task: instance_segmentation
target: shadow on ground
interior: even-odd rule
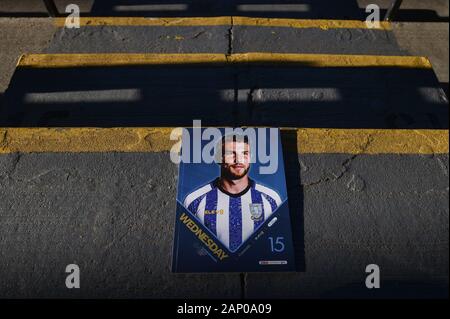
[[[282,127],[353,128],[448,129],[448,100],[432,69],[392,68],[337,68],[315,67],[310,64],[292,64],[283,66],[223,66],[185,65],[106,67],[46,69],[20,68],[16,70],[5,96],[5,101],[0,120],[1,126],[24,127],[57,126],[78,127],[191,126],[194,119],[201,119],[203,125],[216,126],[269,126]]]
[[[327,0],[289,0],[285,1],[267,0],[220,0],[216,1],[194,0],[80,0],[76,1],[54,0],[59,12],[63,15],[67,4],[74,3],[79,4],[83,15],[98,16],[133,16],[166,17],[211,16],[240,16],[286,18],[321,19],[348,19],[365,20],[367,15],[365,8],[361,8],[356,0],[339,1]],[[400,9],[394,19],[400,21],[423,22],[448,22],[448,17],[441,17],[435,10],[413,9]],[[32,16],[37,17],[46,15],[45,8],[41,2],[38,6],[34,0],[28,5],[20,4],[17,8],[9,4],[6,10],[0,6],[0,16]],[[382,18],[386,13],[386,8],[379,11]]]
[[[300,169],[298,154],[299,154],[296,130],[291,131],[282,131],[281,134],[286,180],[288,195],[288,201],[292,230],[293,242],[295,259],[296,271],[301,272],[306,272],[305,241],[303,197],[303,188],[301,184]]]
[[[307,0],[300,1],[296,0],[281,1],[267,0],[239,0],[217,1],[188,0],[182,1],[141,0],[127,1],[121,0],[103,1],[96,0],[90,13],[94,16],[104,15],[115,16],[131,16],[135,15],[154,16],[212,16],[227,15],[261,17],[288,18],[319,19],[349,19],[364,20],[367,16],[365,9],[360,7],[357,1]],[[400,9],[396,17],[397,21],[436,22],[448,22],[448,17],[441,17],[433,10]],[[382,17],[386,14],[387,10],[380,11]]]

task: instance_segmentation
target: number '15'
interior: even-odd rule
[[[273,237],[268,237],[269,241],[270,241],[271,251],[274,252],[280,252],[284,251],[285,247],[284,242],[283,244],[284,237],[276,237],[275,241]]]

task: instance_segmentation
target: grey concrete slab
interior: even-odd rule
[[[299,220],[304,222],[304,254],[305,270],[294,274],[247,274],[245,280],[247,298],[405,298],[419,298],[448,297],[448,170],[441,167],[448,167],[448,154],[425,157],[417,155],[361,155],[348,162],[349,155],[299,155],[301,185],[295,185],[295,177],[288,186],[290,199],[297,195],[301,200]],[[373,263],[381,269],[381,289],[374,291],[365,288],[366,266]],[[271,287],[270,291],[263,287]]]
[[[0,92],[5,91],[14,72],[18,60],[21,54],[28,53],[40,53],[48,46],[52,38],[53,34],[57,30],[53,25],[52,20],[47,18],[0,18],[0,32],[1,36],[0,47]]]
[[[401,48],[408,51],[411,55],[424,56],[429,57],[438,78],[441,83],[446,84],[448,94],[449,70],[449,23],[410,23],[400,22],[393,24],[393,31],[396,41]]]
[[[54,36],[53,40],[46,51],[48,53],[228,53],[228,26],[195,26],[191,27],[139,26],[88,26],[77,29],[60,28]]]
[[[332,54],[393,55],[408,55],[406,51],[399,48],[393,36],[392,32],[383,30],[359,29],[330,29],[326,30],[318,28],[298,28],[276,27],[233,26],[233,34],[232,49],[234,53],[247,52],[270,52],[293,53]]]
[[[193,297],[240,298],[242,288],[246,298],[375,296],[388,297],[442,297],[448,286],[448,154],[424,157],[419,155],[358,155],[348,162],[349,154],[304,154],[286,157],[287,180],[290,206],[293,214],[297,258],[304,262],[303,270],[292,274],[246,274],[242,285],[238,274],[177,275],[170,273],[170,264],[177,177],[177,168],[170,161],[167,153],[131,153],[53,154],[0,154],[0,297],[121,297],[182,298]],[[364,288],[365,266],[372,262],[381,267],[382,289],[372,295]],[[77,291],[65,289],[65,265],[76,262],[81,268],[81,289]],[[333,171],[335,179],[325,179]]]
[[[198,275],[174,274],[170,272],[176,191],[177,167],[169,161],[168,154],[111,154],[13,154],[0,157],[0,220],[0,297],[19,298],[67,297],[72,298],[120,298],[124,297],[179,298],[240,298],[239,274]],[[75,262],[81,269],[81,290],[70,290],[65,287],[65,266]]]

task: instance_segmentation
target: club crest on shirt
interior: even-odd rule
[[[263,215],[263,209],[262,204],[258,203],[251,203],[249,204],[250,208],[251,219],[255,221],[259,221],[262,219]]]

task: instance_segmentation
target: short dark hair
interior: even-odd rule
[[[245,134],[234,133],[222,136],[221,140],[217,143],[215,151],[215,156],[216,162],[221,162],[223,157],[224,152],[224,148],[225,142],[234,142],[238,141],[239,142],[243,142],[249,145],[249,139],[247,135]],[[222,158],[218,158],[219,155],[218,150],[220,144],[220,154]]]

